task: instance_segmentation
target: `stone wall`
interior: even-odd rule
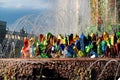
[[[99,59],[81,58],[68,58],[56,59],[50,58],[52,59],[0,59],[0,80],[2,80],[6,78],[9,79],[9,78],[17,80],[42,80],[40,79],[49,80],[54,80],[58,79],[63,80],[102,80],[109,79],[107,80],[114,79],[116,75],[116,78],[120,77],[120,66],[119,68],[120,63],[120,59]]]

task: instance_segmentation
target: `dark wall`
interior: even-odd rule
[[[6,22],[2,21],[0,21],[0,43],[2,43],[5,37],[6,33]]]

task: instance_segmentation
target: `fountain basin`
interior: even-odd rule
[[[38,59],[26,59],[14,58],[16,59],[11,58],[9,59],[0,59],[0,76],[1,80],[7,77],[8,78],[22,79],[27,80],[31,80],[36,79],[34,80],[45,79],[50,79],[54,80],[55,79],[68,80],[75,79],[79,79],[83,78],[83,80],[90,79],[95,80],[99,78],[99,80],[103,80],[110,78],[109,80],[111,79],[118,78],[120,77],[120,69],[119,65],[120,63],[120,59],[118,58],[112,59],[114,58],[96,58],[90,59],[92,58],[56,58]],[[104,67],[105,67],[104,71],[102,71]],[[109,64],[106,63],[109,62]],[[106,64],[106,68],[105,66]]]

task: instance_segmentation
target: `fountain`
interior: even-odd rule
[[[55,5],[57,5],[57,6],[56,8],[53,4],[53,9],[47,10],[37,14],[29,15],[23,17],[17,20],[16,21],[12,26],[11,30],[14,31],[19,31],[23,26],[27,32],[32,33],[32,32],[36,34],[43,33],[45,33],[49,31],[50,32],[56,35],[61,34],[68,34],[72,33],[77,34],[75,33],[79,34],[82,32],[80,31],[85,31],[84,25],[85,27],[89,26],[90,22],[90,10],[88,8],[88,0],[84,1],[85,0],[78,1],[80,0],[73,1],[75,0],[68,0],[64,1],[64,4],[62,4],[63,0],[58,0]],[[36,27],[38,31],[36,33]],[[81,5],[84,4],[86,5]]]
[[[15,44],[16,43],[12,42],[10,52],[10,56],[8,57],[13,58],[11,57],[15,58]]]
[[[117,64],[119,64],[117,60],[111,59],[113,60],[108,61],[104,67],[97,80],[100,80],[101,77],[109,63],[114,62]],[[116,80],[116,74],[115,76],[115,80]],[[115,66],[115,65],[114,64],[114,66]],[[118,66],[118,68],[119,68],[119,67]],[[119,70],[118,69],[118,71],[119,71]],[[116,72],[117,74],[117,71]]]
[[[87,67],[87,69],[84,67],[79,67],[78,69],[74,69],[79,71],[75,71],[73,79],[75,80],[78,79],[82,79],[80,78],[84,79],[85,77],[88,78],[84,80],[86,80],[90,79],[95,80],[93,79],[97,80],[101,80],[109,78],[110,80],[112,79],[113,80],[114,79],[115,80],[119,78],[118,75],[119,77],[118,73],[119,71],[119,67],[120,65],[118,60],[114,59],[109,60],[105,59],[99,59],[93,62],[93,63],[88,66],[90,67]],[[109,74],[110,74],[109,70],[110,71],[112,72],[112,70],[116,71],[112,73],[112,75],[111,78],[113,75],[113,78],[110,79],[109,76],[110,78]],[[95,70],[96,73],[92,74],[92,70]],[[83,72],[83,74],[81,75],[82,76],[78,75],[80,71],[81,73],[80,74]],[[104,64],[104,66],[102,65],[100,64]],[[85,69],[83,70],[81,71],[81,69]],[[103,63],[106,62],[105,64]],[[88,73],[89,71],[89,75]],[[94,76],[95,75],[97,76]]]
[[[67,1],[61,0],[57,0],[56,2],[55,0],[55,5],[52,5],[52,8],[48,9],[45,10],[39,13],[35,14],[27,15],[22,17],[15,21],[13,25],[11,27],[10,31],[12,31],[11,33],[7,33],[12,36],[12,34],[13,36],[15,31],[20,31],[20,29],[24,28],[27,33],[32,34],[34,33],[36,37],[38,34],[43,33],[41,34],[45,34],[49,32],[50,32],[56,35],[60,34],[65,35],[65,34],[67,35],[71,33],[78,34],[83,33],[81,32],[86,32],[86,26],[87,28],[90,24],[90,15],[89,4],[89,0],[80,0],[82,1],[76,0],[77,1],[71,0],[65,0]],[[12,47],[14,46],[10,45],[12,43],[12,39],[11,38],[7,38],[9,39],[3,41],[3,50],[2,50],[4,55],[6,55],[10,46]],[[18,40],[19,39],[15,39],[14,41],[15,45],[17,44]],[[20,33],[15,36],[19,36],[22,34]],[[47,1],[52,4],[51,1]],[[64,5],[63,3],[64,1]],[[10,58],[10,55],[9,56]]]
[[[12,36],[14,33],[14,31],[20,31],[20,29],[24,28],[27,33],[32,34],[34,33],[36,37],[39,33],[45,34],[49,32],[50,32],[56,35],[60,34],[65,35],[67,35],[71,33],[77,34],[81,34],[83,31],[85,35],[86,34],[90,33],[92,31],[96,33],[97,31],[98,33],[97,27],[90,27],[93,26],[97,26],[98,15],[99,16],[100,16],[103,21],[104,19],[104,24],[101,26],[104,27],[106,29],[109,22],[113,23],[113,22],[117,20],[117,15],[116,6],[111,6],[113,7],[108,8],[111,4],[110,1],[106,0],[107,1],[101,0],[102,1],[88,0],[65,0],[67,1],[62,0],[58,0],[53,3],[55,4],[50,6],[49,5],[50,9],[43,10],[42,12],[35,14],[27,15],[22,17],[15,21],[13,25],[11,27],[10,31],[12,31],[12,33],[7,33],[10,34]],[[3,49],[3,53],[5,54],[9,47],[8,46],[6,43],[8,43],[8,44],[12,42],[11,38],[7,38],[9,39],[7,41],[3,41],[3,45],[7,46],[7,47]],[[13,41],[15,42],[15,46],[18,41],[17,39]],[[115,17],[115,19],[114,21],[110,20],[114,17]],[[49,1],[49,0],[47,1],[52,4],[53,1]],[[114,9],[113,11],[109,11],[112,9],[111,8],[115,8]],[[16,35],[19,36],[22,34],[20,33]],[[116,2],[116,0],[115,1],[115,5],[117,5]],[[109,16],[108,13],[108,12],[110,12]],[[114,14],[111,13],[114,12]],[[64,5],[63,3],[64,1]],[[98,7],[99,6],[101,7]]]
[[[114,79],[115,80],[118,75],[120,64],[120,62],[117,68],[116,73]],[[118,80],[119,80],[119,79],[118,78]]]
[[[67,35],[71,33],[77,34],[81,34],[83,31],[86,34],[90,33],[92,30],[93,28],[93,31],[97,32],[97,28],[95,27],[90,27],[91,25],[93,26],[97,26],[98,10],[98,6],[95,5],[99,3],[97,3],[94,5],[93,5],[95,9],[95,16],[92,16],[94,22],[91,21],[91,17],[90,14],[92,10],[91,11],[89,0],[62,0],[57,0],[55,6],[53,5],[54,8],[50,10],[46,10],[40,13],[28,15],[22,17],[17,20],[16,21],[12,26],[11,29],[11,33],[7,33],[12,36],[12,34],[13,36],[15,31],[20,31],[20,29],[24,28],[25,29],[25,33],[30,34],[35,34],[31,36],[34,37],[35,37],[39,35],[40,33],[45,34],[49,32],[50,32],[56,35],[57,36],[58,34]],[[17,67],[18,71],[15,74],[20,70],[21,74],[25,74],[30,75],[28,76],[35,75],[30,72],[30,71],[34,70],[32,69],[28,69],[30,74],[27,74],[28,73],[23,71],[19,68],[22,66],[23,70],[24,70],[24,66],[21,65],[23,65],[27,66],[25,68],[29,66],[26,65],[32,65],[32,67],[32,68],[36,69],[36,66],[39,67],[36,65],[34,67],[33,64],[38,64],[42,67],[38,68],[40,69],[40,77],[42,76],[43,66],[43,65],[48,67],[49,64],[51,69],[51,66],[53,66],[53,68],[59,67],[59,71],[61,70],[61,66],[59,65],[69,64],[70,65],[65,65],[70,68],[69,72],[65,72],[66,68],[62,71],[67,74],[64,75],[71,74],[74,68],[73,65],[71,69],[72,62],[71,63],[67,62],[67,61],[62,63],[63,60],[57,61],[53,60],[47,61],[49,60],[43,60],[39,61],[30,59],[26,60],[27,59],[19,61],[20,60],[14,60],[10,62],[8,61],[3,60],[1,63],[2,64],[5,62],[7,63],[11,63],[10,67],[14,67],[16,69]],[[117,76],[119,76],[119,69],[120,64],[119,61],[112,59],[113,60],[103,59],[92,59],[88,61],[89,65],[90,66],[83,65],[81,64],[77,65],[79,68],[79,65],[82,65],[82,67],[85,67],[85,71],[83,75],[84,77],[88,73],[87,70],[91,76],[90,70],[91,72],[93,68],[96,68],[96,64],[99,63],[104,65],[106,66],[102,66],[103,68],[98,76],[98,80],[101,78],[106,69],[106,68],[110,63],[115,62],[116,64],[115,66],[117,70],[114,78],[115,80]],[[17,44],[18,41],[19,43],[19,39],[12,40],[11,38],[8,38],[6,42],[6,40],[3,41],[3,46],[0,45],[0,53],[3,53],[5,56],[10,50],[10,54],[6,57],[12,58],[10,57],[15,57],[15,51]],[[109,19],[107,13],[108,15],[109,8],[107,11],[108,4],[106,1],[106,8],[101,9],[101,13],[102,11],[106,11],[105,14],[101,14],[101,19],[106,18],[104,23],[103,26],[107,26],[108,22],[107,22]],[[24,37],[32,37],[29,35],[27,35],[20,38],[22,41]],[[20,36],[22,35],[21,32],[18,33],[20,34],[16,34],[16,36]],[[86,64],[87,60],[80,62]],[[0,71],[1,75],[2,74],[4,73],[1,73],[6,71]],[[77,62],[75,62],[75,64],[72,64],[76,66]],[[77,76],[77,78],[78,80],[80,76]],[[115,14],[115,20],[116,18],[117,14],[116,16]],[[0,65],[2,68],[3,66],[3,65]],[[96,1],[94,0],[90,0],[91,1]],[[72,59],[68,59],[71,60],[71,61],[73,60]],[[7,66],[7,64],[4,65],[5,66]],[[7,67],[4,69],[8,69]],[[101,65],[97,65],[100,66],[101,68]],[[73,63],[74,62],[74,58],[73,61]],[[14,64],[12,64],[13,61]],[[16,66],[13,65],[17,64],[16,65]],[[60,73],[61,75],[63,74],[61,73]],[[71,78],[71,77],[72,76],[68,77]],[[105,0],[100,0],[103,1]],[[64,5],[63,3],[64,1]],[[101,5],[103,5],[102,3]],[[104,63],[105,61],[105,65]],[[114,66],[113,64],[112,66]],[[9,72],[8,70],[7,72]],[[116,15],[116,12],[115,13]],[[90,64],[91,63],[93,64]],[[119,66],[116,66],[117,65]]]

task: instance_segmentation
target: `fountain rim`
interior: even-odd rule
[[[105,61],[115,60],[120,61],[120,58],[41,58],[40,59],[36,58],[25,58],[27,59],[19,58],[1,58],[0,60],[5,61],[40,61],[44,60],[49,61],[91,61],[101,60],[102,59],[102,61],[104,61],[107,62]],[[101,62],[101,61],[100,61],[100,62]]]

